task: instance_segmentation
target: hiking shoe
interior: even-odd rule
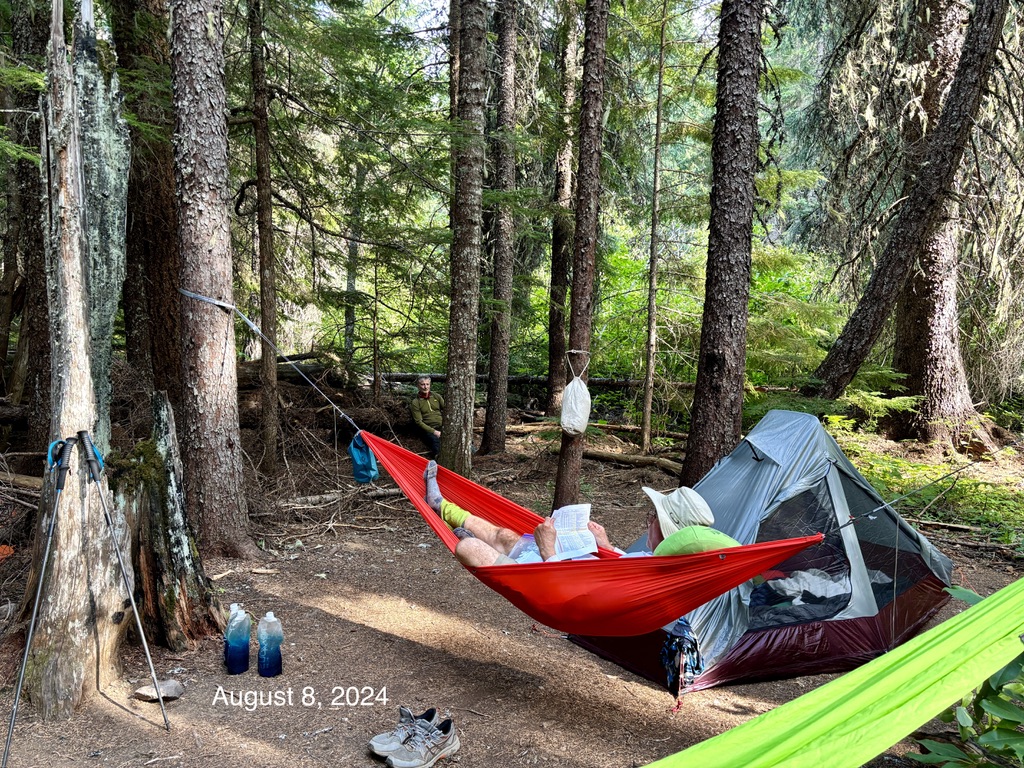
[[[453,532],[460,540],[468,538],[476,538],[474,534],[462,526],[459,526],[455,528],[454,527]]]
[[[453,721],[449,718],[435,727],[417,727],[413,734],[400,750],[393,752],[387,759],[386,765],[390,768],[429,768],[442,759],[453,755],[461,745]]]
[[[400,705],[399,712],[399,724],[395,730],[373,736],[368,745],[370,751],[382,757],[386,757],[396,751],[401,749],[419,727],[428,727],[432,730],[439,720],[436,708],[431,708],[419,715],[414,716],[412,710]]]

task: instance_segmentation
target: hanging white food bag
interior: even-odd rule
[[[575,376],[564,389],[561,416],[561,426],[563,431],[570,435],[582,435],[586,430],[588,424],[591,405],[591,397],[584,381],[579,376]]]

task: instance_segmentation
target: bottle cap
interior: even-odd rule
[[[271,621],[275,620],[275,617],[273,611],[268,611],[266,615],[266,620]]]

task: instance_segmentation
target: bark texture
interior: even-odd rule
[[[269,95],[266,70],[262,0],[249,0],[248,22],[249,26],[251,77],[253,96],[253,125],[255,152],[257,207],[257,237],[259,254],[261,329],[266,339],[261,341],[261,434],[263,446],[260,468],[266,475],[276,474],[279,435],[277,371],[276,357],[277,323],[276,267],[273,239],[271,171],[269,117]]]
[[[459,474],[467,475],[471,469],[479,299],[482,226],[482,193],[484,154],[485,9],[481,0],[462,0],[460,7],[460,37],[458,111],[459,116],[453,153],[455,172],[455,191],[453,203],[453,240],[451,254],[451,290],[447,385],[445,393],[444,425],[441,438],[440,463]]]
[[[47,444],[50,431],[51,411],[50,380],[51,376],[48,305],[45,270],[44,219],[42,207],[41,165],[20,159],[14,163],[14,196],[8,220],[17,221],[17,248],[24,270],[25,298],[15,370],[8,392],[13,402],[27,402],[30,408],[27,439],[32,444]],[[15,58],[43,66],[49,34],[49,3],[42,0],[22,0],[11,5],[12,47]],[[34,113],[39,107],[39,97],[33,93],[19,93],[15,98],[15,107],[26,111],[11,115],[8,124],[13,141],[26,146],[40,146],[40,122]]]
[[[177,208],[175,196],[174,159],[171,141],[174,114],[161,99],[145,92],[137,95],[131,107],[140,118],[158,130],[159,135],[133,128],[131,132],[132,160],[128,184],[128,230],[126,250],[126,276],[123,302],[125,319],[127,357],[137,374],[143,376],[149,389],[166,391],[173,405],[179,404],[181,397],[181,295],[177,290],[180,277],[181,260],[177,242]],[[170,53],[166,32],[168,21],[166,3],[161,0],[113,0],[110,11],[111,25],[122,68],[139,72],[155,66],[169,77]]]
[[[593,288],[600,207],[601,179],[600,169],[603,131],[603,104],[609,7],[609,0],[588,0],[585,9],[585,25],[575,226],[573,249],[573,272],[568,356],[572,369],[579,373],[584,371],[589,361],[593,311]],[[554,508],[577,502],[584,443],[584,436],[571,436],[563,431],[555,487]]]
[[[187,290],[232,304],[232,266],[228,225],[227,171],[222,4],[221,0],[171,0],[172,89],[176,110],[174,142],[176,186],[179,205],[178,237],[182,256],[181,285]],[[242,459],[238,421],[235,334],[231,313],[192,298],[182,301],[183,365],[182,428],[187,512],[190,520],[198,521],[201,549],[211,554],[242,556],[256,552],[248,532],[247,510],[242,485]]]
[[[751,246],[755,193],[755,177],[759,145],[758,128],[758,86],[761,69],[761,31],[764,8],[763,0],[725,0],[722,5],[719,36],[716,108],[712,142],[712,187],[707,272],[701,338],[689,439],[680,480],[682,485],[693,485],[738,442],[741,432],[751,260]]]
[[[957,291],[959,272],[959,257],[955,223],[947,211],[941,215],[935,230],[921,248],[917,263],[901,293],[896,307],[893,368],[906,375],[904,393],[922,397],[917,411],[896,417],[896,436],[929,440],[957,439],[966,425],[980,421],[971,398],[961,354]],[[921,143],[928,126],[937,123],[941,113],[942,99],[954,76],[964,41],[964,26],[968,19],[968,8],[952,0],[930,0],[918,21],[922,29],[917,47],[918,59],[927,66],[921,105],[922,119],[913,122],[908,144],[912,147]]]
[[[110,298],[91,294],[111,286],[97,281],[99,249],[123,237],[127,148],[126,133],[119,116],[115,77],[109,87],[96,62],[95,36],[90,18],[76,20],[70,59],[65,46],[62,3],[54,1],[49,49],[49,90],[43,106],[46,185],[50,192],[46,262],[50,315],[50,337],[53,360],[52,395],[52,436],[72,436],[84,428],[96,436],[109,433],[109,418],[98,409],[93,356],[104,342],[109,361],[110,333],[98,339],[95,323],[103,323],[102,310]],[[59,496],[49,481],[42,495],[32,572],[26,592],[26,614],[38,579],[46,579],[26,674],[26,692],[45,719],[67,718],[86,693],[103,686],[116,673],[117,651],[126,629],[125,594],[113,547],[130,548],[129,531],[120,517],[113,532],[108,529],[97,493],[107,493],[106,482],[90,484],[78,449],[71,456],[67,485]],[[57,515],[48,573],[39,573],[50,513]],[[82,157],[85,146],[98,154]]]
[[[959,63],[935,129],[925,140],[923,162],[892,227],[892,234],[856,309],[814,375],[816,383],[808,386],[805,391],[828,398],[838,397],[853,378],[884,326],[921,250],[922,244],[928,242],[942,222],[943,212],[988,80],[1001,36],[1008,0],[978,0],[972,13]]]
[[[566,379],[566,302],[573,244],[573,205],[574,113],[579,76],[579,20],[575,0],[564,0],[560,5],[564,35],[564,45],[561,58],[561,143],[555,156],[555,188],[554,193],[555,211],[552,221],[552,246],[548,328],[548,398],[545,410],[547,416],[559,416]]]
[[[651,225],[648,270],[647,331],[641,425],[641,448],[644,453],[649,453],[652,446],[651,438],[654,383],[654,377],[658,345],[657,324],[658,249],[659,245],[661,174],[661,148],[666,41],[666,32],[668,20],[668,1],[664,0],[661,13],[654,141]]]
[[[495,168],[495,186],[501,197],[496,205],[494,227],[494,253],[493,315],[490,328],[490,349],[487,410],[480,452],[504,452],[506,439],[508,373],[510,356],[515,240],[515,221],[510,197],[515,189],[516,162],[514,138],[516,110],[517,0],[503,0],[499,9],[499,55],[501,74],[499,85]]]
[[[127,517],[136,521],[139,539],[133,558],[137,571],[136,598],[147,639],[178,651],[195,648],[200,639],[223,631],[223,612],[206,576],[195,546],[194,533],[187,523],[182,478],[182,466],[173,413],[166,393],[156,392],[153,397],[154,424],[152,440],[137,447],[134,456],[122,467],[115,470],[116,500],[119,509],[124,509]]]

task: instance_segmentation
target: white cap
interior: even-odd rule
[[[666,495],[648,487],[641,488],[650,498],[654,505],[663,537],[666,538],[682,528],[695,525],[711,526],[714,522],[714,516],[707,502],[692,488],[682,486],[677,488],[671,493]]]
[[[273,611],[268,611],[266,615],[266,619],[272,622],[275,618]]]

